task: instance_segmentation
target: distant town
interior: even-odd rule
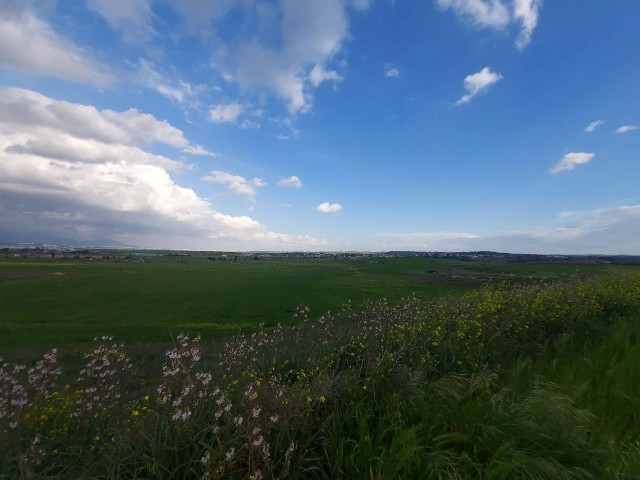
[[[155,250],[120,247],[86,247],[24,243],[0,246],[0,259],[24,259],[120,262],[149,262],[158,257],[205,257],[211,261],[254,261],[280,259],[308,259],[365,260],[401,257],[426,257],[472,261],[535,262],[567,262],[625,264],[640,264],[640,256],[628,255],[572,255],[504,253],[488,251],[455,252],[399,251],[373,252],[345,251],[319,251],[315,252],[285,251],[201,251]]]

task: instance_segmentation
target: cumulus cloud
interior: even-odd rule
[[[340,74],[327,66],[341,49],[348,34],[348,21],[345,2],[341,0],[280,0],[275,2],[256,4],[248,1],[239,13],[249,19],[256,18],[263,27],[257,33],[239,41],[223,41],[225,46],[215,51],[214,66],[227,80],[238,84],[244,92],[270,93],[283,100],[290,115],[308,111],[312,105],[314,88],[324,81],[340,81]]]
[[[563,171],[569,171],[574,169],[578,165],[585,164],[591,161],[596,156],[595,153],[575,152],[570,152],[565,155],[561,160],[552,167],[549,172],[552,174],[556,174]]]
[[[133,110],[119,112],[56,100],[31,91],[19,89],[0,90],[0,194],[3,199],[0,210],[4,228],[20,231],[34,230],[64,236],[127,239],[142,246],[208,248],[238,245],[286,248],[299,248],[323,244],[317,238],[272,232],[258,221],[246,216],[230,216],[216,210],[210,202],[198,196],[194,190],[180,186],[173,180],[171,173],[184,167],[181,162],[145,151],[147,145],[158,141],[172,148],[187,149],[191,147],[180,130],[152,116]]]
[[[603,120],[598,120],[591,122],[585,129],[585,131],[589,133],[593,133],[597,128],[605,123]]]
[[[337,213],[342,210],[342,206],[341,205],[336,203],[332,204],[328,202],[326,202],[321,204],[316,207],[316,211],[322,213]]]
[[[281,187],[288,188],[301,188],[302,186],[302,181],[296,176],[294,175],[287,178],[284,178],[278,181],[277,185]]]
[[[483,28],[504,29],[513,24],[518,24],[520,31],[516,40],[516,47],[522,51],[530,42],[538,21],[542,0],[510,0],[506,1],[500,0],[436,0],[437,5],[443,10],[451,10],[456,15],[471,23],[474,27]]]
[[[640,130],[640,126],[630,125],[620,126],[616,131],[616,133],[621,134],[622,134],[637,130]]]
[[[469,102],[478,94],[487,90],[490,86],[503,79],[503,75],[491,71],[489,67],[486,67],[477,73],[468,75],[464,80],[464,87],[467,92],[464,96],[457,100],[456,105],[461,105]]]
[[[237,123],[239,117],[243,112],[244,109],[242,105],[235,103],[223,104],[219,104],[211,107],[209,111],[209,120],[215,123]]]
[[[151,6],[151,0],[128,0],[124,2],[120,0],[87,0],[87,7],[102,16],[113,30],[119,31],[123,40],[130,43],[136,43],[148,41],[152,38],[155,32],[152,26],[153,16]]]
[[[76,82],[93,84],[103,86],[109,83],[112,79],[108,68],[93,60],[90,52],[82,48],[69,39],[61,35],[35,13],[26,8],[23,2],[10,2],[0,2],[0,66],[12,68],[39,75],[48,75]]]
[[[267,184],[260,179],[256,177],[251,180],[248,180],[241,176],[235,175],[222,171],[212,171],[210,175],[204,176],[201,180],[208,183],[212,183],[225,184],[230,192],[235,194],[253,197],[256,193],[256,189],[264,186]]]

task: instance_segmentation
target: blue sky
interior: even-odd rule
[[[106,240],[152,248],[259,250],[494,250],[511,252],[640,254],[640,4],[634,1],[446,0],[0,0],[0,218],[2,231],[46,233],[79,240]]]

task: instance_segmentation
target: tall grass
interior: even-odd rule
[[[297,325],[230,337],[217,360],[203,354],[199,338],[181,334],[167,353],[158,383],[138,383],[124,346],[105,336],[98,339],[73,385],[58,385],[59,371],[55,350],[31,367],[0,362],[0,478],[64,478],[80,476],[95,478],[302,478],[565,479],[620,478],[635,471],[638,436],[636,375],[626,363],[638,360],[637,336],[621,327],[624,334],[600,345],[597,335],[640,309],[640,275],[628,275],[594,279],[568,279],[550,284],[484,287],[458,298],[444,298],[426,303],[412,296],[394,307],[381,299],[354,311],[348,306],[311,321],[307,308],[296,312]],[[592,338],[580,362],[572,362],[576,343]],[[610,356],[620,348],[624,350],[613,364]],[[620,414],[608,417],[613,402]]]

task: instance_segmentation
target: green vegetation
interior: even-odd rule
[[[640,476],[639,380],[635,362],[640,359],[640,274],[620,272],[586,278],[575,277],[546,282],[489,284],[454,297],[444,296],[422,301],[413,295],[397,302],[371,301],[358,310],[347,308],[310,320],[307,307],[296,310],[294,327],[261,328],[226,339],[218,357],[200,348],[200,339],[180,334],[166,356],[158,380],[137,379],[124,347],[105,336],[85,356],[85,365],[72,385],[60,385],[56,352],[50,352],[30,369],[0,361],[0,470],[10,477],[207,478],[350,478],[631,479]]]
[[[494,262],[487,263],[425,258],[383,258],[371,260],[291,259],[254,261],[249,257],[210,261],[206,254],[185,257],[143,257],[144,263],[133,261],[102,262],[94,261],[8,259],[0,264],[0,352],[20,357],[31,357],[54,345],[63,350],[87,348],[94,337],[108,334],[128,343],[160,343],[164,349],[168,338],[182,331],[200,333],[205,341],[228,336],[240,329],[255,329],[262,321],[268,326],[291,321],[294,310],[304,303],[316,314],[338,307],[348,301],[357,306],[366,299],[384,297],[395,303],[405,296],[415,293],[423,298],[447,294],[459,294],[484,283],[507,280],[555,279],[578,272],[588,274],[625,270],[627,267],[590,264],[583,265],[554,263],[527,264]]]

